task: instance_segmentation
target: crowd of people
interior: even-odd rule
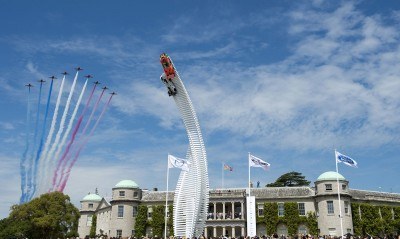
[[[400,235],[388,235],[374,236],[370,235],[362,236],[356,236],[349,234],[344,235],[343,237],[337,236],[325,235],[321,236],[306,234],[300,234],[292,236],[279,235],[275,233],[271,235],[256,236],[252,237],[247,237],[243,236],[235,237],[222,236],[218,237],[212,237],[206,238],[202,236],[198,238],[195,237],[191,239],[400,239]],[[151,237],[139,237],[131,236],[126,238],[120,237],[114,237],[100,236],[93,239],[163,239],[157,236]],[[186,239],[188,238],[174,237],[171,236],[167,239]],[[87,239],[91,239],[93,238],[84,238]]]

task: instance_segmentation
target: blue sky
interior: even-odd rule
[[[252,181],[260,181],[262,185],[275,181],[281,174],[295,170],[302,173],[313,183],[322,172],[335,170],[334,148],[358,161],[358,170],[339,164],[339,170],[350,182],[350,188],[400,193],[400,187],[396,179],[399,171],[400,89],[400,28],[400,1],[316,1],[146,1],[119,1],[112,4],[108,1],[3,1],[0,11],[0,106],[2,110],[0,117],[0,219],[7,216],[11,205],[18,203],[20,194],[19,162],[25,146],[25,133],[27,90],[24,85],[30,82],[36,85],[31,94],[37,96],[37,80],[80,66],[89,74],[118,93],[74,168],[65,191],[76,205],[88,193],[98,188],[100,195],[109,197],[113,186],[122,179],[133,179],[142,188],[165,190],[167,153],[184,158],[188,145],[187,136],[177,109],[159,79],[162,69],[159,60],[160,53],[165,52],[171,56],[189,93],[198,115],[208,156],[210,183],[211,188],[221,188],[221,166],[223,162],[233,167],[234,172],[224,172],[225,187],[246,187],[248,175],[247,155],[249,151],[272,164],[269,172],[255,168],[251,170]],[[170,188],[174,188],[179,172],[171,169]],[[66,83],[68,90],[73,78],[69,76]],[[56,96],[54,92],[51,107],[53,111]],[[80,78],[78,85],[82,86],[84,79]],[[55,81],[56,93],[60,83]]]

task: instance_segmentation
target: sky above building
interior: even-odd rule
[[[325,171],[335,171],[334,148],[358,161],[358,169],[339,164],[339,171],[350,183],[350,188],[400,193],[400,186],[397,180],[399,170],[400,90],[400,1],[133,1],[124,0],[115,2],[89,0],[85,1],[3,1],[0,11],[0,106],[2,110],[0,117],[0,218],[6,217],[11,206],[20,201],[20,162],[26,143],[27,83],[35,85],[31,90],[32,107],[37,104],[38,86],[37,80],[69,71],[65,89],[69,89],[73,79],[74,67],[81,66],[84,70],[81,75],[93,74],[94,78],[118,93],[73,168],[65,191],[77,207],[84,196],[97,188],[100,195],[109,199],[113,185],[124,179],[134,180],[141,188],[166,190],[167,153],[183,158],[186,154],[188,142],[184,126],[174,102],[159,78],[162,71],[158,56],[164,51],[170,55],[186,87],[198,116],[207,152],[211,188],[231,187],[244,189],[248,181],[248,152],[272,164],[269,172],[258,168],[251,168],[251,182],[259,181],[262,186],[275,181],[280,175],[292,171],[300,172],[313,182]],[[55,81],[48,115],[53,114],[60,81]],[[170,189],[174,190],[179,174],[179,169],[170,170]],[[223,163],[232,167],[234,171],[223,171]],[[80,76],[77,84],[81,89],[85,78]],[[50,85],[46,84],[42,90],[47,91]],[[71,101],[77,102],[77,93]]]

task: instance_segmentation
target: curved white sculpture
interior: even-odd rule
[[[172,81],[176,89],[176,94],[172,95],[180,112],[186,129],[189,140],[189,148],[187,154],[187,159],[190,163],[190,171],[184,171],[182,170],[175,190],[173,215],[174,217],[174,235],[177,237],[183,237],[190,238],[202,235],[205,225],[209,201],[209,187],[206,151],[204,145],[200,128],[196,114],[188,94],[175,67],[175,76]],[[165,78],[165,73],[161,76]]]

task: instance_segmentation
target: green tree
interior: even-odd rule
[[[398,235],[400,234],[400,207],[394,207],[393,209],[394,215],[394,219],[393,223],[394,227],[394,233]]]
[[[307,226],[311,235],[318,235],[318,226],[317,217],[315,212],[310,212],[310,210],[307,214],[307,220],[306,218],[307,224]]]
[[[266,233],[269,235],[273,235],[271,234],[276,233],[276,228],[278,224],[279,220],[278,215],[278,204],[276,203],[265,203],[264,206],[264,218],[266,225]]]
[[[27,203],[19,205],[12,206],[10,215],[0,223],[0,238],[20,238],[24,237],[35,238],[41,238],[45,239],[50,238],[64,238],[68,236],[77,236],[78,221],[80,216],[78,210],[70,201],[70,197],[59,192],[51,192],[53,193],[44,194]]]
[[[164,233],[163,234],[164,229],[165,217],[165,206],[161,205],[157,205],[153,206],[152,218],[150,222],[151,228],[152,226],[153,236],[160,237],[162,238]]]
[[[351,203],[354,232],[354,234],[362,236],[368,235],[381,236],[393,234],[398,234],[400,230],[400,207],[381,206],[373,205],[366,203]]]
[[[351,210],[352,214],[353,226],[354,234],[359,236],[363,235],[363,231],[361,221],[361,216],[359,212],[360,206],[360,204],[358,203],[351,203]]]
[[[305,178],[302,174],[298,172],[293,171],[282,175],[273,183],[268,184],[265,186],[270,187],[287,187],[304,186],[308,186],[310,185],[310,181],[307,181]]]
[[[173,222],[173,205],[168,205],[169,216],[167,222],[167,224],[169,232],[169,236],[173,236],[174,235]]]
[[[92,223],[89,236],[92,238],[96,237],[96,232],[97,216],[95,215],[93,215],[92,219]]]
[[[297,234],[299,223],[300,225],[301,220],[299,214],[298,208],[298,204],[295,202],[287,202],[285,203],[284,204],[284,220],[288,228],[288,233],[289,235],[293,235]]]
[[[300,224],[305,224],[308,228],[310,234],[317,235],[318,233],[318,226],[316,214],[312,212],[308,212],[306,216],[299,216],[298,205],[296,202],[284,202],[284,216],[278,216],[278,203],[264,203],[264,217],[260,218],[260,222],[264,222],[266,225],[266,229],[267,229],[266,233],[270,235],[277,232],[277,227],[280,223],[284,224],[288,227],[288,231],[289,235],[293,235],[297,234],[298,228]]]
[[[147,220],[147,216],[148,210],[147,206],[143,205],[139,205],[138,208],[138,212],[136,217],[135,226],[135,236],[138,237],[142,237],[146,235]]]

